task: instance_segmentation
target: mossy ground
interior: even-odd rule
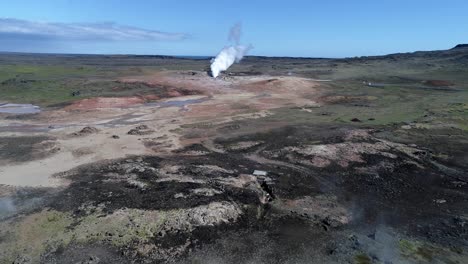
[[[154,239],[163,228],[164,223],[170,218],[175,218],[180,214],[184,214],[183,210],[155,211],[132,209],[119,210],[109,215],[105,215],[98,210],[81,217],[74,216],[70,213],[46,209],[19,219],[18,222],[3,222],[0,237],[4,239],[0,240],[0,263],[11,263],[20,258],[26,258],[36,264],[46,254],[53,253],[65,248],[72,243],[86,245],[94,243],[103,243],[117,248],[144,245]]]

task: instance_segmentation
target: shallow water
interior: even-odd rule
[[[41,111],[39,107],[31,104],[21,104],[3,103],[5,104],[0,104],[0,113],[19,114],[31,114],[38,113]]]

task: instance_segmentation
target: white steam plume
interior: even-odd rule
[[[237,45],[241,44],[240,43],[240,38],[242,34],[242,26],[240,23],[236,23],[230,30],[228,40],[233,42]]]
[[[245,46],[238,44],[240,43],[241,29],[241,24],[239,23],[231,27],[229,35],[228,40],[235,43],[235,45],[228,46],[222,49],[220,53],[215,57],[217,58],[212,59],[211,70],[212,75],[215,79],[219,74],[220,72],[228,69],[234,62],[238,63],[247,53],[252,48],[252,45]]]

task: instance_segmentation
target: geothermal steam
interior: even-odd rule
[[[226,71],[234,62],[239,63],[241,60],[252,47],[251,45],[246,46],[240,45],[241,28],[241,24],[239,23],[231,27],[229,35],[228,40],[235,43],[235,45],[228,46],[222,49],[220,53],[212,60],[211,68],[212,76],[216,78],[221,71]]]

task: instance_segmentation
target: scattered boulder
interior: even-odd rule
[[[361,120],[357,118],[354,118],[350,120],[353,122],[363,122]]]
[[[117,135],[112,135],[111,137],[114,139],[118,139],[121,138]]]
[[[98,129],[94,127],[87,126],[77,132],[72,133],[72,136],[84,136],[97,133],[99,132],[99,129]]]
[[[93,127],[87,127],[89,126],[85,127],[80,131],[80,133],[87,134],[97,133],[99,130],[97,128]]]
[[[132,135],[146,135],[151,134],[155,131],[151,129],[146,125],[140,125],[136,127],[127,132],[127,134]]]

